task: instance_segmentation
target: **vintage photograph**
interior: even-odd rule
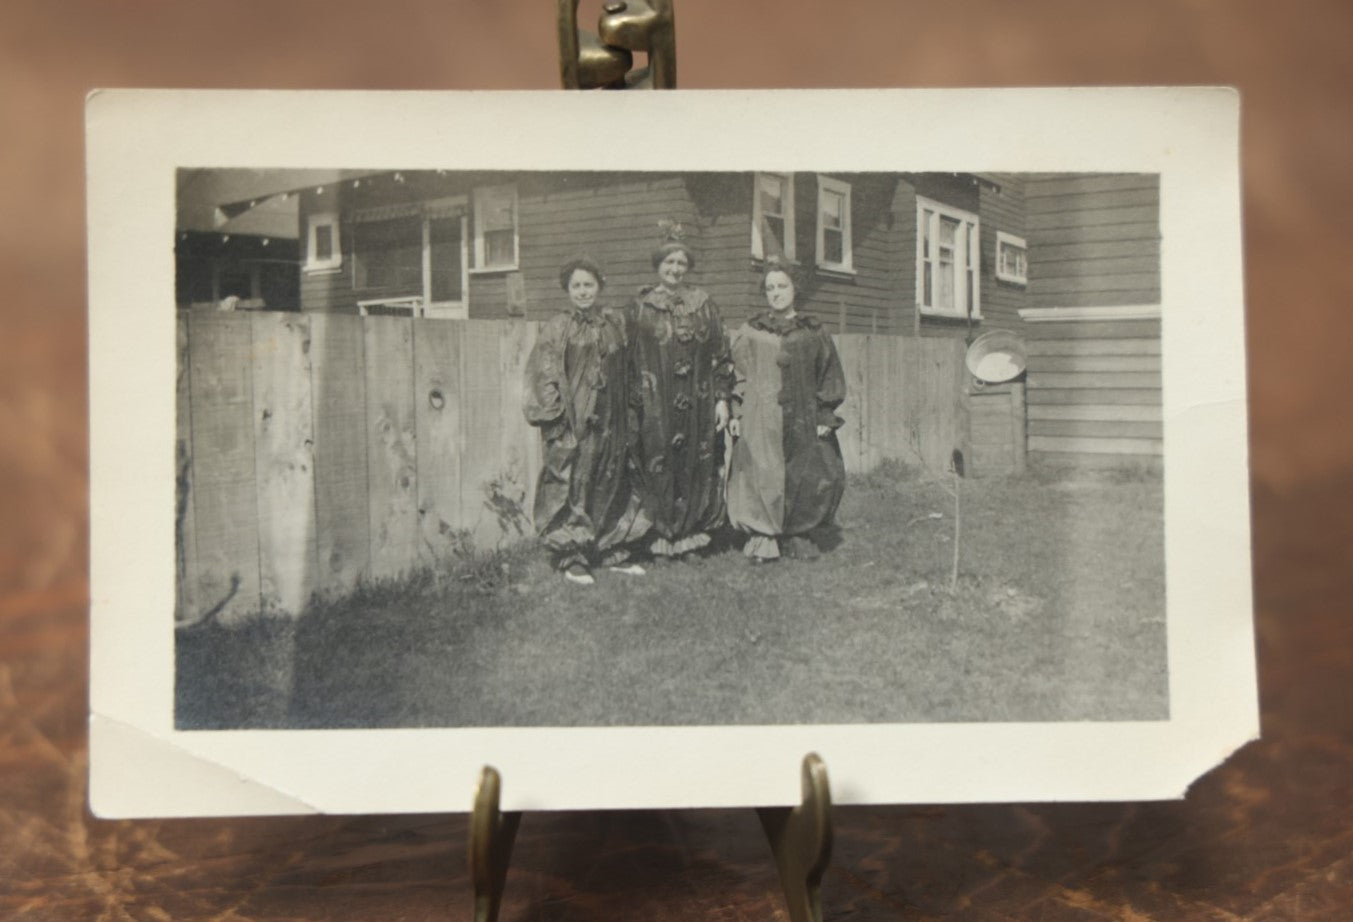
[[[805,755],[825,760],[834,802],[855,804],[1170,798],[1257,731],[1250,595],[1236,97],[1224,89],[742,92],[631,93],[387,93],[104,91],[89,99],[91,526],[91,801],[100,816],[459,811],[486,764],[501,772],[504,809],[627,809],[797,804]]]
[[[415,169],[180,167],[175,172],[174,283],[176,340],[174,725],[178,730],[669,726],[966,722],[1155,721],[1169,719],[1163,493],[1161,183],[1158,172],[617,171]]]

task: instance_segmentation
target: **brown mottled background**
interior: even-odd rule
[[[1001,0],[800,2],[677,0],[681,84],[686,87],[819,87],[1113,84],[1233,84],[1243,91],[1244,185],[1258,634],[1264,737],[1198,783],[1185,802],[1130,806],[1017,806],[837,810],[838,843],[823,891],[827,919],[1341,919],[1353,916],[1353,640],[1348,613],[1353,567],[1353,435],[1348,407],[1353,349],[1353,5],[1346,2]],[[462,817],[317,818],[113,823],[93,820],[84,808],[87,545],[82,99],[97,86],[345,88],[551,88],[556,72],[552,5],[546,1],[204,2],[197,0],[11,0],[0,6],[0,616],[0,917],[18,919],[439,919],[468,917]],[[786,919],[759,829],[750,811],[527,816],[509,884],[505,919]]]

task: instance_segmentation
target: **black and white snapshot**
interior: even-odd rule
[[[175,726],[179,730],[356,728],[609,727],[972,722],[1164,721],[1170,717],[1166,633],[1162,405],[1160,175],[1153,173],[794,172],[179,168],[174,239],[177,344]]]

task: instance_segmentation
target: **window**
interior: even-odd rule
[[[355,212],[351,229],[353,241],[353,285],[364,313],[398,313],[438,317],[467,317],[466,215],[463,196],[440,200]]]
[[[475,232],[474,237],[475,269],[481,271],[515,270],[518,262],[517,195],[515,185],[478,188],[474,194],[474,214]]]
[[[768,173],[756,173],[754,179],[751,251],[754,258],[782,257],[787,260],[793,260],[795,255],[794,236],[794,207],[792,174]]]
[[[851,187],[848,183],[824,176],[818,176],[817,234],[816,239],[817,265],[821,268],[853,273],[851,230]]]
[[[422,231],[423,219],[417,215],[406,216],[353,224],[354,287],[363,291],[379,291],[393,293],[408,293],[421,292],[423,285]]]
[[[917,305],[922,314],[958,318],[980,318],[979,221],[973,214],[917,196]]]
[[[338,216],[334,213],[328,212],[308,215],[307,226],[306,260],[303,268],[307,272],[329,272],[339,270],[342,260],[342,253],[340,244]]]
[[[997,230],[996,236],[995,275],[999,280],[1022,285],[1027,285],[1027,244],[1025,239]]]

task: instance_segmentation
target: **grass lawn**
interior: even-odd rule
[[[178,631],[175,721],[180,728],[281,727],[548,726],[1163,719],[1168,716],[1161,483],[1158,478],[1080,475],[963,481],[960,578],[950,593],[953,500],[935,484],[895,465],[849,483],[834,544],[820,559],[750,567],[735,546],[724,545],[698,561],[653,567],[644,578],[601,572],[595,587],[566,584],[529,544],[395,583],[367,586],[345,599],[316,604],[299,619],[256,618],[236,626],[205,624]]]

